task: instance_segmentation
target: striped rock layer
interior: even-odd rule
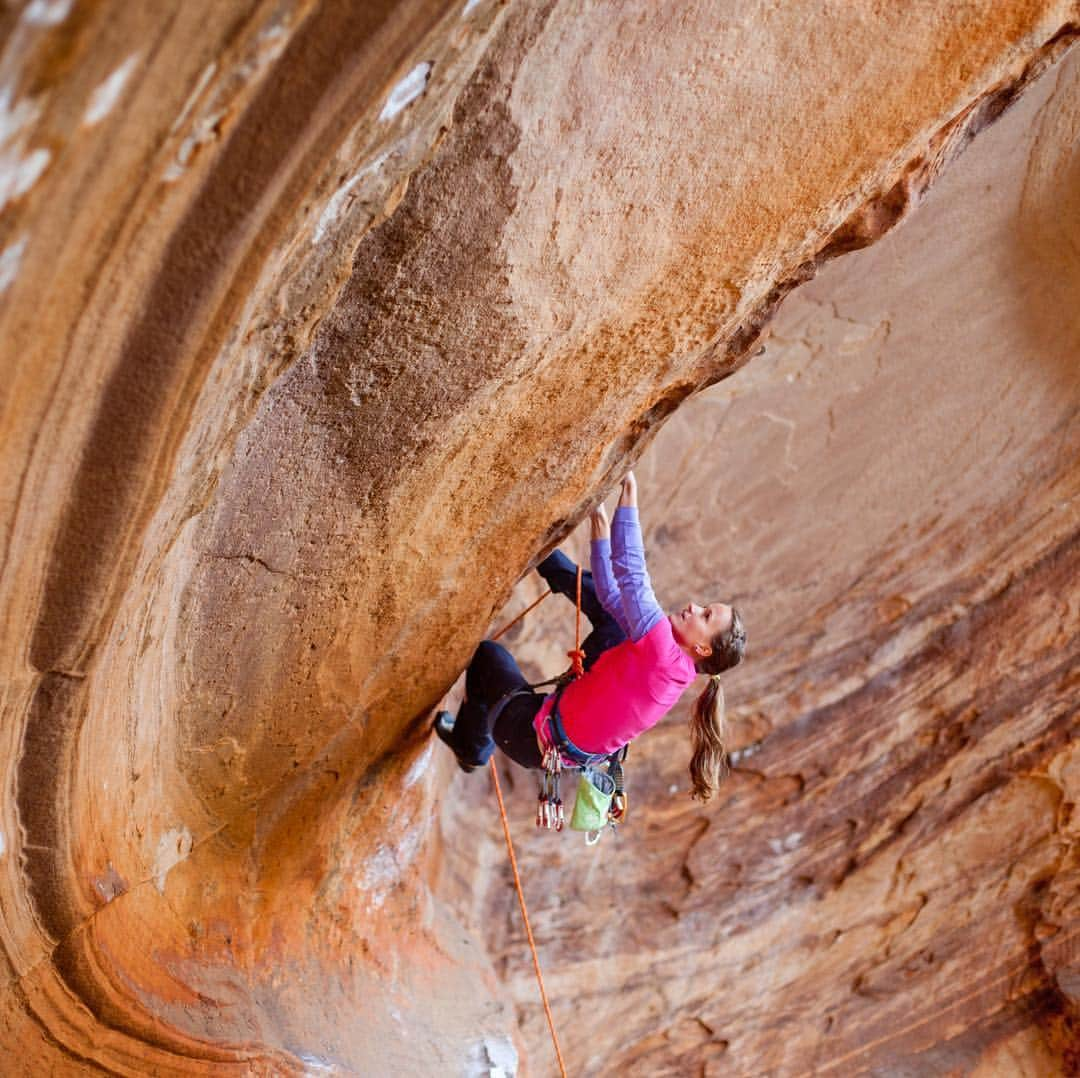
[[[685,707],[634,746],[632,823],[595,851],[531,831],[532,779],[507,772],[511,806],[557,1026],[573,1074],[1069,1074],[1077,1064],[1077,533],[1080,73],[1067,52],[1080,28],[1073,0],[842,4],[276,0],[25,0],[0,11],[0,437],[0,739],[0,1064],[12,1074],[547,1074],[553,1065],[485,776],[461,776],[429,735],[427,715],[503,607],[536,588],[526,571],[640,460],[643,511],[659,594],[671,605],[717,593],[737,600],[752,632],[747,664],[727,679],[735,773],[708,807],[685,798]],[[570,619],[551,603],[510,637],[526,664],[558,668]]]

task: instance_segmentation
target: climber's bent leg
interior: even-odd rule
[[[577,565],[557,548],[537,565],[537,571],[553,591],[564,596],[576,605],[577,587]],[[609,617],[601,605],[597,596],[591,572],[586,570],[582,574],[582,610],[594,626]]]
[[[493,732],[494,740],[501,751],[516,763],[525,768],[538,769],[542,768],[542,759],[533,722],[545,698],[539,693],[532,691],[511,697],[496,719]]]
[[[588,671],[603,652],[626,640],[625,635],[614,618],[605,611],[598,598],[591,572],[582,572],[582,609],[594,628],[581,644],[585,654],[584,667]],[[577,565],[557,548],[537,566],[537,570],[553,591],[563,595],[576,605],[577,585]]]
[[[480,643],[466,672],[465,700],[457,716],[449,741],[460,760],[470,764],[482,764],[487,762],[496,747],[492,728],[495,717],[493,709],[506,693],[518,689],[527,689],[527,682],[509,651],[497,643],[486,640]]]

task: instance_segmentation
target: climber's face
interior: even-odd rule
[[[689,651],[697,658],[704,658],[712,653],[712,641],[719,634],[730,628],[732,623],[732,609],[729,605],[717,602],[707,606],[702,606],[692,603],[669,616],[674,636],[678,644]]]

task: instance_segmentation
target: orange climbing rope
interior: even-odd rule
[[[568,1078],[555,1028],[553,1017],[544,984],[534,937],[532,932],[510,832],[508,819],[499,781],[495,757],[490,758],[490,768],[499,806],[504,834],[511,865],[520,908],[525,926],[541,997],[562,1078]],[[576,678],[582,675],[584,655],[581,644],[582,570],[579,564],[577,571],[575,648],[567,654],[571,661],[571,675]],[[496,640],[552,593],[549,589],[491,638]]]
[[[584,653],[581,649],[581,624],[582,602],[582,570],[579,564],[577,568],[576,593],[576,615],[575,648],[567,654],[572,662],[571,674],[575,678],[580,677],[584,672],[583,665]]]
[[[584,653],[581,649],[582,580],[582,570],[580,564],[577,568],[576,591],[576,613],[575,648],[567,653],[571,661],[571,673],[573,677],[580,677],[584,672],[583,664],[584,658]],[[492,635],[490,639],[494,642],[498,640],[549,596],[553,593],[549,588],[509,622]]]
[[[522,914],[545,1013],[551,1034],[562,1078],[567,1078],[567,1073],[558,1041],[551,1010],[545,989],[537,951],[528,915],[510,833],[508,820],[501,791],[495,759],[491,757],[490,767],[500,810],[505,838],[508,850],[520,907]]]
[[[524,610],[494,634],[491,638],[495,642],[513,627],[553,592],[549,588]]]

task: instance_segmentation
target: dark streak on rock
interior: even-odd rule
[[[85,694],[83,682],[57,674],[47,674],[41,678],[28,711],[16,776],[16,804],[26,839],[22,851],[23,868],[28,880],[28,890],[37,918],[53,944],[66,937],[75,927],[79,916],[66,885],[72,874],[68,853],[68,807],[63,792],[72,765],[71,754],[76,717],[81,710]]]
[[[326,112],[320,104],[343,70],[353,70],[391,14],[404,34],[411,29],[400,5],[382,4],[322,5],[301,25],[277,63],[279,74],[266,80],[240,119],[180,226],[172,235],[141,312],[128,335],[100,403],[50,562],[39,619],[30,644],[31,661],[40,669],[76,663],[93,640],[93,625],[107,605],[109,582],[130,559],[130,539],[152,509],[160,484],[160,457],[174,450],[194,398],[229,322],[236,299],[223,305],[220,318],[206,308],[224,298],[228,280],[241,279],[264,259],[271,245],[265,235],[253,235],[261,201],[280,178],[283,150],[304,140],[314,118]],[[277,207],[264,209],[263,229],[302,195],[303,180],[295,175]],[[327,146],[341,136],[330,114],[318,139]],[[416,23],[438,16],[436,3],[420,3]],[[323,155],[312,152],[297,167],[298,172],[315,168]],[[384,54],[380,65],[391,71],[397,57]],[[201,341],[190,336],[206,327]]]
[[[122,578],[134,555],[133,539],[152,511],[161,487],[162,458],[175,451],[190,409],[239,299],[226,293],[262,262],[273,243],[267,236],[308,186],[301,173],[317,168],[326,153],[305,154],[276,205],[257,214],[262,199],[281,178],[282,149],[302,141],[314,118],[323,115],[324,125],[317,137],[324,152],[342,136],[333,112],[319,105],[346,69],[366,82],[379,76],[357,64],[391,15],[398,51],[441,12],[441,5],[423,0],[409,16],[397,4],[321,5],[300,27],[278,62],[279,75],[266,80],[240,119],[180,226],[172,235],[141,312],[129,332],[99,405],[50,559],[38,618],[29,646],[30,661],[40,670],[77,666],[87,661],[101,621],[108,618],[110,581]],[[82,949],[93,944],[77,929],[78,915],[69,887],[73,874],[67,858],[67,807],[63,792],[72,769],[69,757],[80,727],[83,699],[65,674],[45,673],[29,710],[17,779],[19,815],[29,839],[23,857],[36,916],[56,947],[53,966],[71,991],[105,1026],[128,1031],[168,1052],[193,1053],[193,1044],[155,1020],[144,1023],[137,1010],[119,1007]],[[207,1046],[199,1058],[235,1060],[242,1057]],[[390,73],[400,57],[384,50],[379,65]]]
[[[81,926],[57,945],[52,956],[52,963],[57,975],[75,993],[81,1004],[87,1008],[100,1026],[136,1037],[146,1046],[153,1047],[173,1058],[173,1065],[180,1067],[184,1059],[196,1059],[202,1062],[234,1063],[247,1058],[246,1053],[208,1043],[198,1042],[175,1032],[151,1015],[135,1010],[103,980],[94,950],[89,926]]]

